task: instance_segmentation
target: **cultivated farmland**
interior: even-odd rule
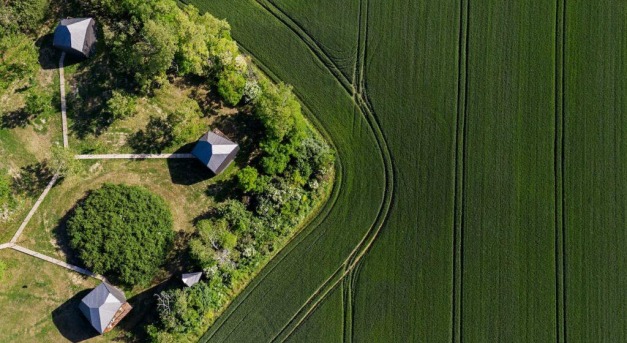
[[[625,143],[627,12],[622,2],[591,3],[556,1],[517,2],[477,1],[347,1],[340,9],[326,2],[302,4],[294,1],[239,1],[193,0],[196,5],[230,21],[236,39],[262,64],[268,73],[294,85],[295,91],[338,147],[341,171],[335,194],[319,218],[264,270],[204,337],[209,341],[495,341],[625,341],[627,334],[624,314],[627,307],[626,244],[627,147]],[[348,51],[354,51],[353,66],[348,65]]]

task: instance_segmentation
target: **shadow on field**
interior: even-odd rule
[[[98,333],[91,325],[81,312],[78,307],[82,298],[86,296],[91,290],[87,289],[80,292],[52,311],[52,318],[54,323],[60,334],[64,336],[68,341],[75,342],[81,342],[89,339],[98,336]]]

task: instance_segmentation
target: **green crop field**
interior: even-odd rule
[[[268,74],[291,84],[309,112],[338,148],[340,169],[334,194],[320,216],[266,267],[208,331],[203,341],[328,341],[469,342],[626,341],[627,277],[627,134],[627,9],[621,1],[592,2],[540,1],[536,2],[452,0],[328,1],[260,0],[189,0],[193,4],[231,22],[234,36]]]

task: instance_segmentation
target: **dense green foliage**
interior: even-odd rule
[[[0,55],[0,94],[16,81],[21,80],[26,80],[27,84],[30,83],[31,79],[38,68],[37,52],[32,40],[26,35],[19,33],[0,34],[0,51],[3,51]]]
[[[49,0],[0,0],[0,37],[10,32],[22,31],[23,32],[34,32],[38,31],[49,9]]]
[[[119,91],[113,91],[111,98],[107,102],[107,106],[108,110],[112,115],[114,119],[122,119],[127,118],[133,116],[136,112],[137,101],[135,97],[131,95],[125,94]]]
[[[67,229],[72,247],[88,268],[94,271],[114,278],[127,285],[148,285],[158,268],[165,260],[166,255],[171,246],[174,234],[171,214],[164,200],[140,187],[108,184],[91,192],[76,208],[67,222]]]
[[[227,296],[225,287],[219,277],[215,276],[210,281],[203,281],[198,283],[192,287],[161,292],[157,297],[160,321],[166,330],[174,334],[187,333],[201,325],[205,317],[208,312],[217,310],[225,303]],[[173,341],[174,337],[166,333],[160,332],[155,326],[148,330],[154,341],[159,342]]]
[[[227,23],[208,14],[200,15],[194,6],[179,7],[175,1],[165,0],[142,2],[131,0],[118,1],[100,0],[91,0],[79,4],[87,11],[99,15],[105,22],[104,30],[105,40],[112,53],[116,70],[132,77],[139,89],[146,92],[159,85],[167,83],[166,73],[170,71],[180,75],[192,75],[208,77],[212,82],[216,81],[220,93],[228,103],[236,104],[241,98],[246,81],[244,77],[247,67],[246,61],[239,57],[237,46],[230,36],[230,28]]]

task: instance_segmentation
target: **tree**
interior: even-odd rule
[[[106,184],[99,189],[92,191],[83,201],[78,204],[67,223],[67,228],[71,246],[85,264],[93,271],[114,278],[127,285],[148,285],[160,265],[164,263],[167,253],[171,247],[174,235],[172,217],[167,204],[159,197],[141,187],[122,185]]]
[[[130,57],[128,61],[122,60],[122,63],[128,63],[127,67],[130,71],[134,71],[134,76],[136,81],[144,91],[149,90],[153,83],[165,83],[165,73],[171,65],[176,52],[177,37],[168,26],[163,25],[153,20],[148,20],[144,25],[141,32],[139,41],[130,46]],[[116,51],[129,49],[129,46],[120,46]]]
[[[25,81],[25,83],[29,83],[38,67],[38,58],[36,49],[33,41],[23,34],[8,34],[6,35],[0,35],[0,62],[0,91],[5,89],[15,82],[19,80]]]
[[[258,173],[257,169],[251,166],[247,166],[239,171],[237,175],[238,186],[242,191],[246,192],[250,192],[255,190],[257,185]]]
[[[218,75],[218,83],[217,85],[219,94],[222,96],[227,103],[233,106],[237,105],[242,98],[246,84],[246,80],[244,76],[239,72],[231,69],[226,69]]]
[[[268,140],[281,142],[286,136],[295,126],[297,117],[302,117],[301,107],[292,92],[291,87],[282,83],[275,85],[268,81],[261,83],[262,93],[258,99],[256,104],[255,113],[264,125]]]

